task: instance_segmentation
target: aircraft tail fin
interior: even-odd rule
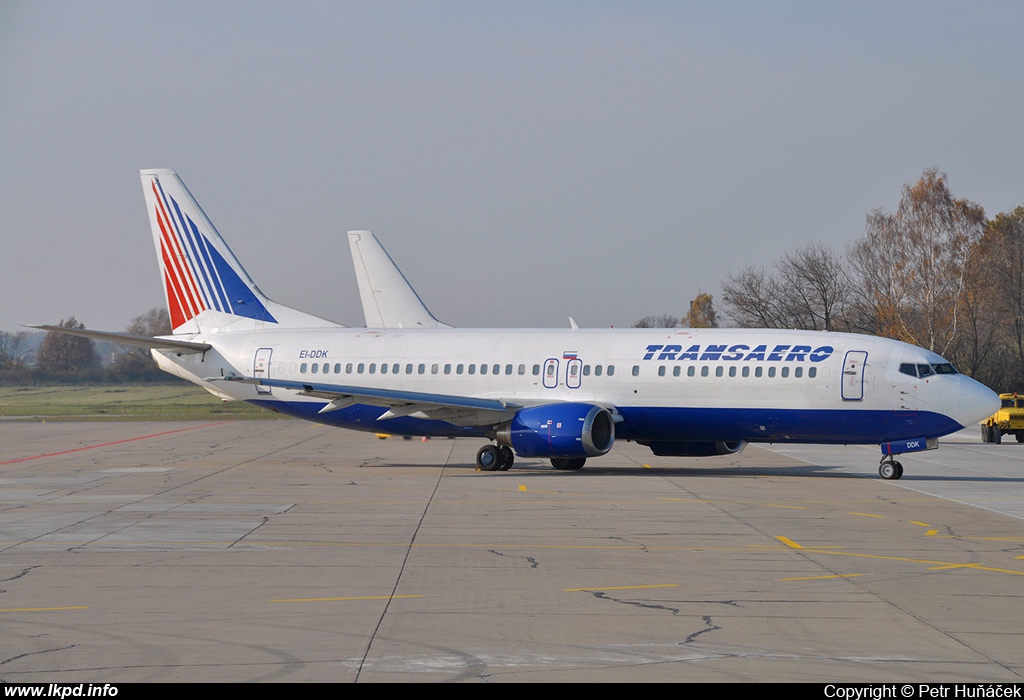
[[[349,231],[348,236],[367,328],[450,328],[432,315],[401,271],[373,233],[369,231]]]
[[[200,332],[214,329],[251,330],[272,327],[312,327],[341,326],[336,323],[278,304],[265,296],[251,279],[177,174],[171,169],[140,170],[141,179],[172,326],[175,334]]]

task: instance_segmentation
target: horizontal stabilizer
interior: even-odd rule
[[[202,353],[211,349],[210,344],[164,338],[132,335],[123,333],[71,328],[59,326],[40,324],[25,324],[27,327],[97,340],[114,342],[119,344],[150,349],[167,350],[173,350],[182,353]]]

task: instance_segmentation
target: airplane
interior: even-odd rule
[[[999,409],[998,395],[958,371],[940,355],[900,341],[859,334],[769,329],[584,329],[468,329],[451,328],[433,317],[375,237],[367,231],[349,233],[368,328],[350,328],[271,301],[259,290],[177,174],[169,169],[140,170],[140,174],[173,334],[154,338],[45,325],[31,327],[148,348],[161,369],[194,383],[224,399],[245,401],[293,417],[366,432],[429,437],[468,437],[488,441],[477,452],[476,465],[480,471],[509,470],[517,457],[547,459],[555,469],[572,471],[611,451],[616,440],[636,441],[657,455],[697,457],[738,453],[749,443],[880,444],[879,476],[899,480],[904,471],[897,455],[936,448],[938,438],[975,424]]]

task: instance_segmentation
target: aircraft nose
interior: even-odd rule
[[[998,395],[986,386],[968,377],[961,377],[958,393],[957,407],[958,411],[957,420],[962,426],[969,427],[994,414],[1000,407],[1000,400]]]

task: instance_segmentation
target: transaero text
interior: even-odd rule
[[[812,346],[779,344],[769,349],[769,345],[763,344],[752,346],[744,344],[728,345],[724,344],[720,345],[710,344],[706,345],[694,344],[684,351],[682,345],[648,345],[643,360],[670,361],[683,361],[687,360],[702,361],[756,361],[779,362],[821,362],[830,357],[835,349],[831,346],[823,346],[812,349]]]

